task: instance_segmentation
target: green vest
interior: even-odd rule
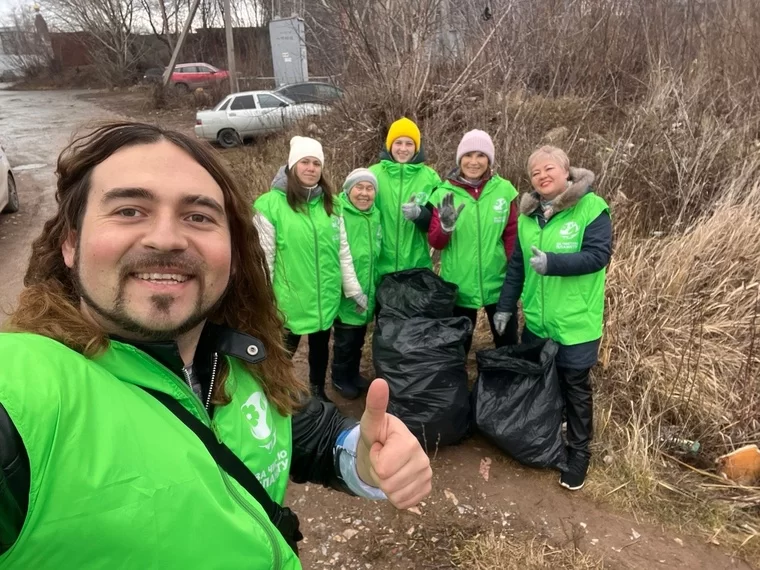
[[[303,335],[330,329],[338,312],[342,289],[342,279],[339,254],[340,246],[339,206],[336,199],[336,215],[328,216],[324,209],[324,196],[317,197],[304,205],[302,211],[295,212],[287,202],[286,193],[274,187],[255,201],[254,209],[260,213],[274,226],[276,233],[276,248],[273,285],[277,304],[285,319],[285,327],[296,335]]]
[[[219,468],[197,436],[140,385],[171,394],[212,429],[258,477],[273,499],[281,504],[287,486],[292,450],[290,418],[281,416],[267,401],[259,384],[237,359],[228,358],[230,404],[217,408],[213,421],[187,384],[154,359],[130,345],[113,342],[103,355],[91,360],[39,334],[0,334],[0,400],[19,432],[28,453],[31,470],[29,510],[22,531],[11,549],[0,557],[0,567],[9,570],[131,570],[197,568],[225,570],[235,568],[300,570],[300,562],[269,520],[263,508],[241,486]]]
[[[601,198],[592,192],[587,194],[573,207],[558,213],[541,229],[537,218],[521,214],[518,220],[518,233],[524,259],[525,279],[522,295],[523,311],[526,325],[531,332],[543,338],[549,338],[563,345],[574,345],[599,339],[602,335],[606,269],[590,274],[564,277],[558,276],[540,276],[528,262],[532,256],[531,245],[543,251],[561,254],[580,252],[585,228],[603,212],[609,212],[608,204]]]
[[[416,203],[423,208],[429,200],[432,190],[440,183],[440,179],[434,170],[422,163],[414,164],[402,164],[388,160],[382,160],[369,168],[378,179],[378,189],[375,205],[380,213],[380,222],[383,229],[383,239],[378,268],[379,275],[420,267],[432,268],[427,235],[412,222],[404,218],[401,207],[414,196]]]
[[[495,175],[486,183],[477,201],[465,190],[447,181],[437,188],[431,201],[437,208],[448,193],[454,193],[454,208],[465,205],[458,218],[448,245],[441,251],[441,277],[445,280],[456,284],[459,288],[456,304],[461,307],[477,309],[497,302],[506,276],[507,260],[502,236],[508,221],[511,202],[517,197],[517,191],[509,181]]]
[[[382,243],[382,234],[380,222],[380,215],[374,205],[368,211],[361,211],[352,204],[344,192],[339,197],[342,205],[343,217],[348,241],[356,274],[363,291],[368,297],[368,310],[360,315],[356,311],[356,305],[354,301],[343,296],[341,300],[338,316],[342,322],[346,324],[359,326],[368,324],[374,318],[375,292],[377,281],[377,266]]]

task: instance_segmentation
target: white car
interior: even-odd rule
[[[196,112],[195,135],[202,139],[218,142],[221,147],[228,148],[238,145],[244,139],[279,131],[296,121],[305,117],[323,114],[329,110],[329,106],[313,103],[296,104],[286,97],[267,91],[249,91],[229,95],[218,104],[213,110]]]
[[[0,213],[14,213],[18,211],[19,207],[19,201],[17,189],[14,177],[6,154],[0,145]]]

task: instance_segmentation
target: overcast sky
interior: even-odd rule
[[[19,0],[0,0],[0,22],[5,22],[11,9],[18,7],[20,4]],[[24,2],[24,5],[31,6],[32,2]]]

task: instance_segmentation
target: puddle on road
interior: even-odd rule
[[[17,166],[13,166],[12,169],[15,172],[19,172],[33,170],[43,168],[47,166],[47,164],[39,163],[33,163],[29,164],[21,165]]]

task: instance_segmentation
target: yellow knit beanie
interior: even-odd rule
[[[409,137],[415,142],[415,150],[419,153],[421,141],[421,136],[419,128],[414,122],[407,118],[403,117],[393,123],[389,129],[386,140],[386,150],[390,153],[393,142],[400,137]]]

